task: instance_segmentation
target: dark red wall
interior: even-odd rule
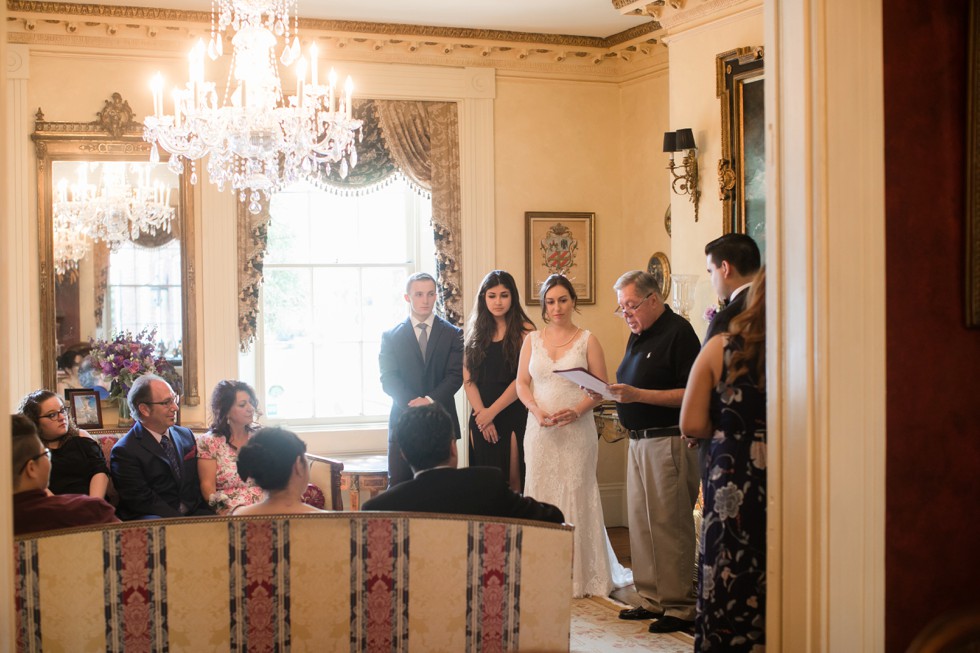
[[[915,634],[935,616],[980,599],[980,465],[980,330],[965,328],[965,181],[968,0],[887,0],[883,1],[886,170],[887,372],[886,568],[885,609],[886,651],[903,652]]]

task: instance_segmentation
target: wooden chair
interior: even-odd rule
[[[316,455],[307,453],[306,457],[310,466],[310,483],[319,487],[326,497],[325,507],[329,506],[329,509],[340,511],[344,509],[341,491],[341,474],[345,465],[339,461]]]

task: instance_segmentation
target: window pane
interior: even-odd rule
[[[259,336],[263,366],[257,378],[264,391],[267,416],[278,421],[336,422],[353,419],[384,420],[390,408],[390,399],[381,389],[378,359],[381,333],[406,318],[405,277],[420,269],[432,272],[430,203],[414,194],[404,183],[393,184],[369,196],[341,197],[315,189],[304,182],[276,195],[272,204],[268,254],[265,264],[262,325]],[[419,251],[421,235],[424,264],[413,261]]]
[[[182,338],[182,320],[180,242],[174,240],[160,247],[142,247],[130,242],[121,244],[116,251],[110,252],[109,274],[106,300],[108,320],[106,335],[126,330],[137,332],[145,328],[157,328],[157,342],[162,343],[169,349],[177,348]]]

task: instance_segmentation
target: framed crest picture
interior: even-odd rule
[[[96,391],[92,389],[66,389],[65,393],[68,407],[77,427],[81,429],[99,429],[103,428],[101,405],[99,397]]]
[[[527,305],[540,305],[539,294],[542,283],[552,274],[561,274],[568,278],[575,290],[579,304],[595,304],[594,229],[595,213],[539,212],[526,212],[526,277],[525,298]]]

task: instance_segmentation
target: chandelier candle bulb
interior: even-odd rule
[[[179,93],[179,89],[175,87],[173,90],[174,110],[174,127],[179,129],[180,125],[180,110]]]
[[[350,120],[352,115],[352,99],[353,83],[352,78],[348,76],[345,82],[345,91],[346,113],[347,120]]]
[[[299,108],[303,108],[304,82],[306,71],[306,64],[305,59],[301,57],[298,61],[296,66],[297,80],[297,103]]]
[[[163,80],[162,75],[158,72],[151,80],[151,88],[153,95],[154,113],[157,118],[163,117],[163,103],[162,98]]]
[[[318,85],[318,49],[316,43],[312,43],[310,47],[311,71],[311,83],[314,88]]]

